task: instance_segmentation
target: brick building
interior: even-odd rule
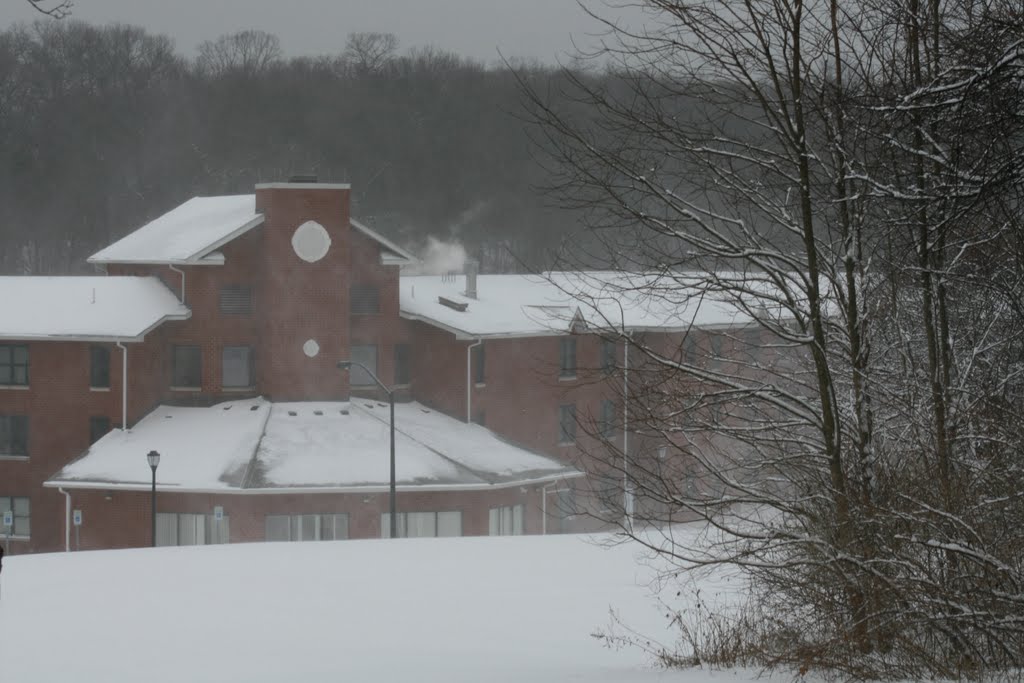
[[[623,306],[605,312],[579,304],[557,281],[571,273],[545,278],[511,275],[399,275],[415,257],[350,217],[348,185],[295,182],[257,185],[254,195],[194,198],[89,258],[106,274],[87,277],[0,277],[0,511],[13,513],[8,544],[12,553],[149,545],[151,472],[145,455],[157,450],[157,543],[172,544],[377,537],[389,534],[389,415],[385,396],[363,365],[396,394],[396,469],[399,535],[461,535],[547,532],[572,528],[557,503],[585,474],[579,456],[594,447],[584,421],[606,435],[621,421],[621,389],[600,374],[627,361],[623,347],[594,334],[594,318],[618,317],[615,327],[676,342],[693,321],[679,311]],[[358,362],[349,372],[337,368],[342,359]]]

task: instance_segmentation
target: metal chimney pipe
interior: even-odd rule
[[[479,263],[474,259],[467,259],[465,263],[466,287],[465,294],[468,298],[477,299],[477,277],[479,269]]]

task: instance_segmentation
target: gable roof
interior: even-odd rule
[[[190,312],[162,282],[152,277],[110,276],[0,276],[0,339],[28,340],[105,341],[140,341],[145,334],[165,320],[183,320],[190,317]]]
[[[273,403],[259,398],[222,403],[208,408],[160,406],[128,431],[114,430],[92,445],[83,457],[68,465],[46,483],[49,487],[149,489],[148,467],[138,454],[154,448],[162,454],[157,484],[162,490],[211,491],[230,493],[280,493],[294,491],[385,491],[389,484],[388,458],[389,426],[387,405],[367,399],[352,398],[349,402]],[[508,443],[482,426],[464,423],[414,402],[395,404],[397,486],[404,490],[481,490],[580,476],[580,472],[546,457]]]
[[[256,211],[255,194],[225,196],[195,197],[159,217],[89,257],[87,262],[95,264],[164,264],[181,265],[218,264],[224,262],[215,250],[262,224],[265,220],[263,214]],[[382,254],[382,262],[386,264],[412,263],[416,260],[411,254],[359,222],[352,220],[351,226],[379,243],[388,254]]]

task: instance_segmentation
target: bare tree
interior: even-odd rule
[[[46,0],[27,0],[28,3],[36,10],[42,14],[59,19],[64,18],[70,15],[73,4],[72,0],[58,0],[54,3],[47,2]]]
[[[649,28],[636,32],[610,22],[602,59],[611,60],[612,80],[573,75],[568,95],[583,109],[553,103],[524,81],[539,145],[552,173],[551,191],[564,205],[584,210],[590,242],[574,241],[569,261],[640,274],[602,282],[601,297],[675,309],[693,325],[683,344],[653,335],[630,335],[620,320],[608,319],[603,326],[629,349],[629,449],[607,437],[591,455],[607,474],[599,492],[626,534],[686,566],[726,563],[746,569],[763,613],[773,615],[761,661],[841,669],[856,676],[982,675],[987,667],[1019,667],[1024,660],[1023,535],[994,521],[1024,516],[1022,496],[990,492],[1024,490],[1023,473],[1001,461],[1024,453],[1019,391],[1019,327],[1024,273],[1018,260],[1021,119],[1011,100],[1024,79],[1021,16],[1010,4],[903,0],[813,3],[796,0],[648,0]],[[687,548],[673,542],[672,524],[695,517],[709,524],[704,544]],[[735,310],[745,327],[704,330],[701,309],[725,306]]]
[[[275,35],[257,30],[247,30],[219,37],[213,41],[204,41],[199,47],[198,65],[200,69],[213,75],[221,75],[234,73],[246,76],[252,76],[263,72],[281,61],[282,55],[279,40]]]
[[[341,59],[344,64],[359,74],[379,73],[388,63],[393,60],[399,44],[397,36],[391,33],[371,32],[356,32],[349,34]]]

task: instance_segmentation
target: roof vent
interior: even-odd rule
[[[462,303],[451,300],[441,296],[438,296],[438,303],[448,307],[459,312],[464,312],[467,310],[469,303]]]
[[[479,263],[473,259],[467,259],[465,262],[465,267],[466,285],[465,296],[473,299],[477,299],[477,277],[479,269]]]
[[[297,174],[299,175],[294,175],[289,178],[289,183],[318,183],[318,176],[315,174]]]

